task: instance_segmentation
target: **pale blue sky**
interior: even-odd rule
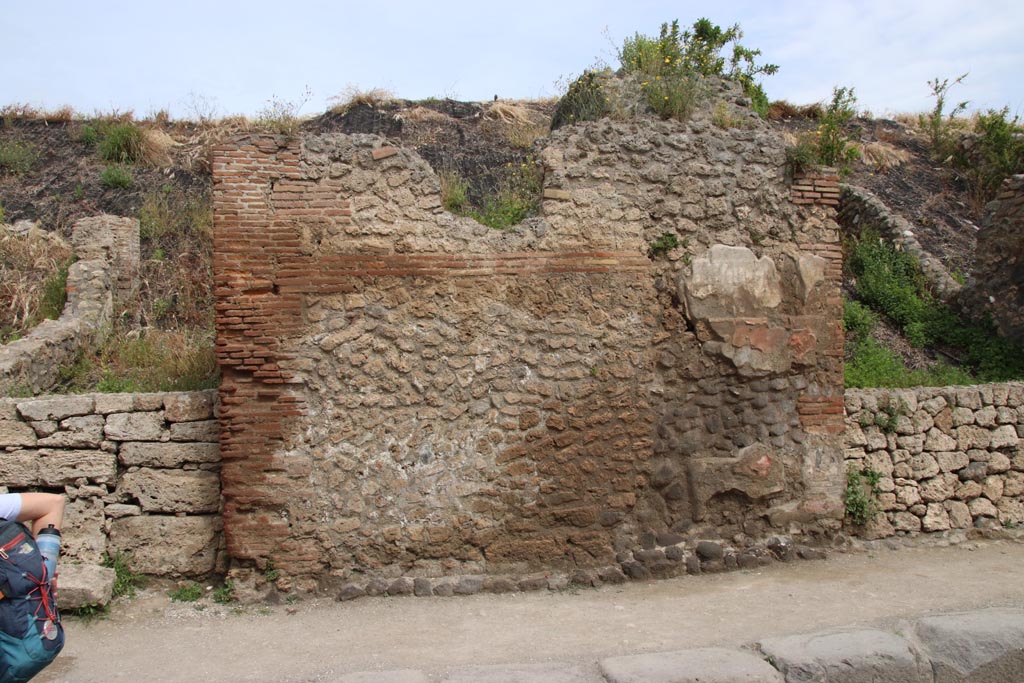
[[[467,100],[540,97],[559,94],[559,84],[601,59],[614,66],[614,47],[634,33],[656,34],[662,22],[677,18],[684,27],[703,15],[723,26],[739,22],[745,34],[744,45],[763,50],[763,60],[781,65],[779,73],[763,81],[769,97],[801,104],[827,99],[834,84],[855,87],[859,106],[876,114],[928,110],[933,104],[926,81],[971,72],[964,84],[952,91],[951,100],[970,100],[973,108],[1008,107],[1024,115],[1024,3],[1019,0],[875,0],[837,2],[720,0],[714,3],[650,0],[561,0],[386,1],[252,0],[177,0],[159,3],[142,0],[0,0],[0,104],[23,103],[51,109],[67,104],[84,113],[134,110],[140,117],[165,108],[176,117],[190,118],[199,113],[254,115],[273,98],[289,102],[301,100],[308,86],[311,96],[301,113],[315,115],[329,106],[329,99],[351,86],[361,89],[384,88],[403,98],[450,97]]]

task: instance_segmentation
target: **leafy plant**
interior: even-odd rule
[[[661,234],[658,238],[649,243],[648,256],[652,258],[666,254],[680,245],[676,233],[666,233]]]
[[[29,171],[38,159],[39,153],[33,145],[16,141],[0,142],[0,170],[16,175],[22,175]]]
[[[169,596],[172,601],[185,602],[194,602],[200,599],[203,595],[203,587],[196,583],[190,581],[181,584],[170,592]]]
[[[936,101],[933,110],[928,114],[920,114],[919,119],[920,123],[927,132],[931,141],[934,156],[940,160],[948,157],[955,150],[954,127],[954,121],[957,115],[963,112],[968,105],[969,101],[963,101],[957,104],[948,114],[944,111],[947,97],[951,88],[962,83],[968,74],[964,73],[951,82],[948,78],[941,81],[937,77],[928,84]]]
[[[229,580],[225,580],[225,582],[213,591],[213,601],[219,604],[227,604],[235,600],[235,587],[233,582]]]
[[[974,128],[975,137],[970,151],[956,155],[955,162],[958,167],[964,169],[976,203],[982,205],[995,197],[1004,179],[1018,173],[1024,173],[1024,132],[1018,116],[1008,119],[1009,109],[1005,107],[1000,110],[992,110],[978,115]]]
[[[95,147],[100,142],[100,134],[96,127],[90,124],[84,124],[79,130],[76,137],[77,141],[89,147]]]
[[[852,464],[847,469],[847,483],[844,495],[845,513],[854,525],[862,526],[873,520],[880,510],[878,499],[880,492],[878,485],[882,474],[866,466],[860,471]]]
[[[555,130],[565,125],[569,125],[586,121],[597,120],[608,114],[610,110],[608,98],[602,84],[602,78],[608,76],[599,72],[588,70],[570,84],[566,92],[560,99],[552,115],[551,130]]]
[[[825,108],[818,130],[818,156],[820,164],[846,169],[859,155],[856,147],[852,145],[845,128],[855,114],[854,106],[856,99],[853,88],[834,87],[831,101]]]
[[[131,171],[128,167],[119,164],[107,166],[101,173],[100,181],[103,186],[109,188],[128,188],[132,186],[134,181]]]
[[[863,340],[869,338],[877,323],[877,316],[867,307],[856,301],[844,300],[842,324],[848,340]]]
[[[115,572],[115,579],[112,592],[112,597],[133,597],[144,581],[143,575],[132,572],[128,566],[128,556],[118,551],[114,555],[104,554],[103,566],[113,568]]]
[[[145,143],[142,130],[135,123],[128,122],[119,124],[103,126],[102,137],[98,143],[98,153],[103,160],[117,164],[131,164],[143,161],[145,154]]]

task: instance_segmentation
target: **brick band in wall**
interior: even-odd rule
[[[827,168],[822,168],[816,170],[799,173],[794,175],[791,191],[792,201],[799,205],[819,205],[833,207],[838,207],[840,198],[839,177],[835,169]]]

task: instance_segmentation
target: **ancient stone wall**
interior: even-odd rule
[[[7,394],[40,394],[51,390],[57,384],[60,369],[71,364],[84,347],[99,342],[107,332],[115,301],[126,301],[138,287],[139,247],[139,224],[137,219],[104,215],[77,221],[73,228],[72,241],[78,260],[69,267],[67,279],[67,301],[58,320],[45,320],[34,328],[26,337],[0,346],[0,392]]]
[[[975,316],[990,315],[1002,335],[1019,340],[1024,339],[1024,175],[1018,175],[1005,180],[996,199],[986,207],[986,216],[978,235],[974,266],[967,286],[960,296],[961,305],[967,313]]]
[[[889,241],[900,251],[904,251],[917,259],[924,277],[932,292],[942,300],[948,302],[956,299],[962,288],[961,284],[953,278],[941,260],[925,250],[915,236],[913,226],[904,218],[891,210],[879,199],[866,189],[842,184],[839,211],[839,222],[853,234],[858,234],[865,228],[872,228]]]
[[[849,390],[846,395],[846,464],[859,472],[868,467],[882,476],[878,484],[881,512],[862,532],[868,538],[979,527],[1019,526],[1024,520],[1024,385],[1017,383],[976,386],[895,390]]]
[[[156,576],[199,577],[226,570],[221,538],[218,425],[215,413],[216,391],[186,393],[148,394],[96,394],[0,399],[0,480],[8,491],[42,490],[67,494],[61,574],[68,577],[76,564],[97,565],[107,556],[123,553],[132,571]]]
[[[224,518],[228,552],[240,567],[264,567],[268,560],[298,587],[338,585],[355,577],[404,578],[477,575],[664,564],[672,545],[720,537],[741,545],[773,531],[814,533],[838,529],[841,512],[842,353],[839,240],[829,207],[793,204],[784,171],[784,144],[763,123],[721,131],[700,113],[689,125],[658,121],[596,122],[559,129],[538,153],[546,173],[541,215],[509,232],[495,231],[442,210],[438,178],[422,159],[375,136],[331,134],[291,139],[251,136],[214,149],[216,306],[221,385]],[[650,247],[663,233],[675,234],[682,245],[662,256]]]

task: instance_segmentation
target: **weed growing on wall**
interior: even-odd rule
[[[857,470],[855,466],[851,464],[847,471],[847,483],[844,495],[844,502],[846,515],[854,525],[863,526],[872,520],[880,511],[880,506],[878,500],[880,493],[878,486],[881,477],[880,473],[866,466],[861,470]]]
[[[661,234],[658,238],[654,240],[649,244],[648,255],[649,258],[654,258],[659,256],[663,256],[680,245],[680,243],[676,234],[667,232]]]
[[[495,195],[485,198],[482,210],[470,214],[481,223],[495,229],[506,229],[519,223],[526,218],[537,213],[539,209],[543,180],[543,169],[534,159],[530,158],[520,164],[508,163],[499,182]]]
[[[602,83],[603,78],[607,78],[611,74],[594,71],[585,71],[582,75],[570,84],[565,94],[559,101],[552,116],[551,130],[555,130],[563,126],[599,119],[607,115],[610,110],[609,102]]]
[[[119,551],[112,555],[105,553],[103,559],[102,566],[114,569],[115,573],[115,579],[112,591],[112,597],[134,597],[138,588],[144,584],[145,576],[132,572],[128,566],[129,559],[127,555]]]
[[[48,239],[36,234],[30,234],[23,237],[7,235],[0,237],[0,342],[4,343],[21,337],[44,319],[57,319],[62,312],[66,299],[66,284],[68,269],[73,260],[69,247],[61,242]]]
[[[296,100],[287,100],[273,96],[257,114],[255,121],[256,127],[269,133],[291,137],[297,133],[301,122],[298,114],[313,95],[308,85]]]

